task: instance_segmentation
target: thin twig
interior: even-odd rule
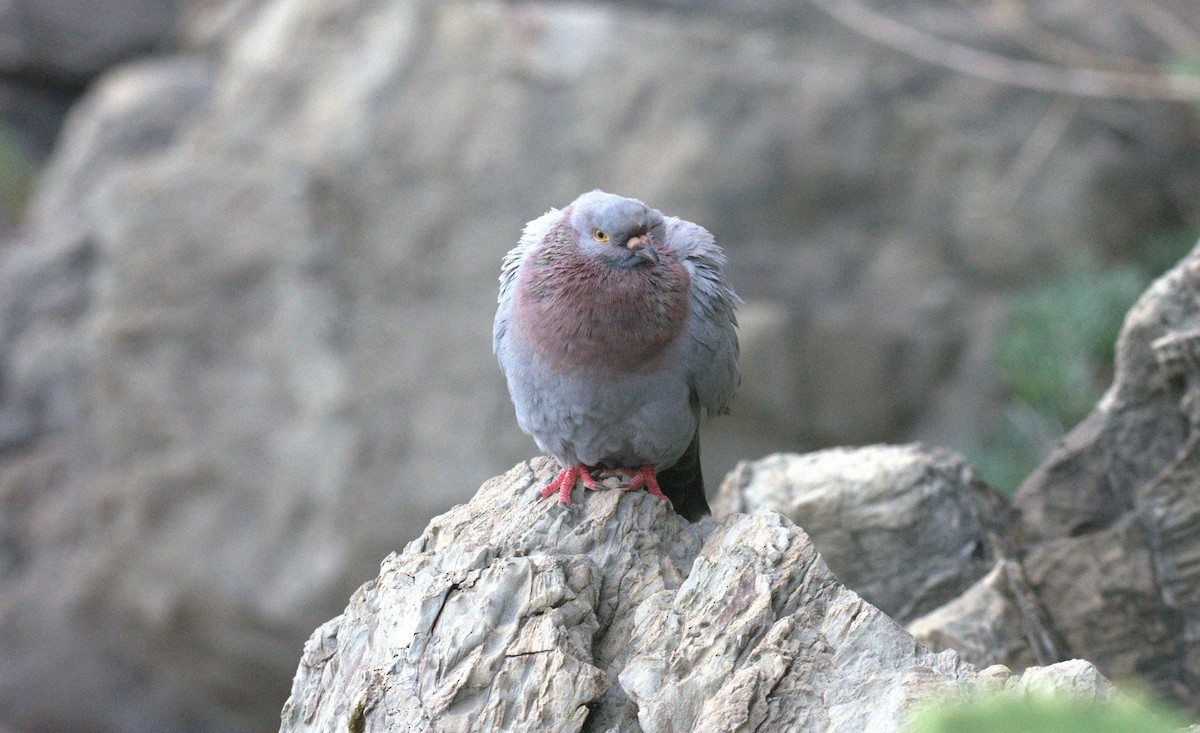
[[[1200,102],[1200,77],[1178,74],[1160,74],[1112,71],[1086,68],[1071,68],[1034,61],[1016,59],[953,42],[902,23],[879,13],[853,0],[811,0],[812,4],[852,31],[917,59],[974,77],[1021,88],[1093,98],[1149,100],[1179,102]]]
[[[997,186],[997,198],[1010,206],[1015,206],[1021,194],[1066,132],[1080,102],[1077,97],[1063,96],[1054,99],[1046,112],[1030,134]]]
[[[1111,71],[1157,74],[1157,69],[1114,48],[1075,38],[1062,28],[1053,27],[1046,23],[1046,19],[1031,6],[1032,0],[1000,0],[1011,7],[1019,8],[1016,22],[1008,30],[1033,57],[1051,65],[1069,68],[1105,68]],[[1117,3],[1122,0],[1110,0]],[[1127,12],[1122,9],[1115,12]]]

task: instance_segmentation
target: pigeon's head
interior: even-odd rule
[[[622,269],[659,264],[659,257],[655,247],[665,240],[665,224],[662,214],[638,201],[597,190],[579,196],[569,207],[569,223],[577,237],[581,251],[593,260]]]

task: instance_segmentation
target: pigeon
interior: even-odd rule
[[[700,417],[726,413],[739,380],[735,307],[741,302],[721,271],[727,258],[710,233],[699,225],[663,214],[637,200],[595,190],[528,223],[518,243],[503,259],[492,346],[506,379],[520,428],[561,465],[561,472],[540,492],[543,499],[557,492],[560,504],[569,505],[577,481],[592,490],[606,488],[596,476],[615,473],[628,475],[627,491],[643,487],[691,522],[709,514],[699,457]]]

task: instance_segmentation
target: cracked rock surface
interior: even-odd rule
[[[1052,632],[1067,653],[1088,658],[1112,677],[1136,676],[1156,692],[1200,712],[1200,532],[1200,246],[1150,286],[1129,311],[1117,343],[1114,382],[1092,413],[1066,436],[1045,463],[1018,490],[1014,503],[1022,514],[1022,531],[1029,541],[1024,560],[1025,573],[1049,617]]]
[[[1095,697],[1110,695],[1110,684],[1085,661],[1032,669],[1018,678],[999,666],[981,672],[950,651],[935,654],[834,577],[805,532],[778,513],[763,512],[689,524],[645,492],[578,492],[571,508],[537,498],[537,489],[553,477],[554,462],[540,457],[486,483],[470,502],[434,519],[419,538],[383,562],[379,576],[356,591],[344,613],[320,627],[308,641],[283,714],[282,731],[587,731],[636,732],[790,730],[887,733],[898,729],[910,706],[928,694],[973,688],[1038,689],[1044,680],[1062,690]]]
[[[1018,670],[1063,660],[1040,605],[1026,581],[1019,558],[1015,514],[1005,499],[983,482],[971,465],[952,451],[916,444],[834,448],[805,454],[775,454],[758,460],[741,462],[722,484],[712,505],[717,513],[776,510],[804,528],[839,580],[904,625],[925,645],[936,650],[954,648],[962,658],[981,667],[998,664]]]
[[[712,505],[717,515],[773,509],[805,528],[838,578],[895,619],[905,623],[953,599],[990,571],[997,559],[1010,553],[1007,533],[1012,521],[1004,499],[977,477],[975,470],[963,458],[948,450],[913,444],[833,448],[800,455],[783,453],[740,463],[722,484]]]

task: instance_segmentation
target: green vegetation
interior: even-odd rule
[[[1196,232],[1182,231],[1155,237],[1144,246],[1137,263],[1103,266],[1091,261],[1079,262],[1054,279],[1015,293],[1009,301],[1007,326],[999,336],[994,359],[1012,398],[1004,419],[970,456],[989,482],[1004,492],[1012,492],[1043,458],[1051,442],[1088,414],[1111,381],[1114,346],[1125,313],[1151,280],[1177,262],[1195,242]]]
[[[0,225],[14,222],[19,216],[29,195],[36,168],[14,135],[0,123]]]
[[[1108,381],[1114,346],[1124,314],[1148,283],[1148,276],[1138,267],[1120,266],[1109,269],[1089,266],[1073,268],[1056,280],[1017,294],[1010,302],[1008,326],[997,347],[996,361],[1014,397],[1062,427],[1073,425],[1088,413]]]
[[[1088,702],[1066,698],[1021,698],[1003,694],[993,694],[927,706],[917,711],[909,722],[906,733],[1177,733],[1189,723],[1183,716],[1159,704],[1128,699],[1105,703]]]

